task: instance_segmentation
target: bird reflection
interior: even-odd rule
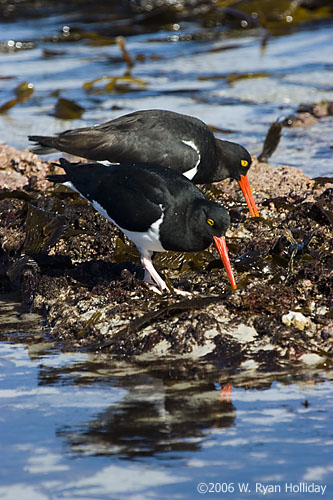
[[[93,419],[58,429],[57,435],[66,441],[72,452],[87,455],[116,455],[125,458],[134,458],[140,456],[151,456],[163,453],[171,453],[200,450],[203,442],[213,427],[225,428],[234,426],[235,410],[229,396],[222,400],[214,382],[206,379],[199,380],[194,377],[193,371],[187,370],[188,379],[180,378],[169,364],[169,369],[125,375],[119,375],[119,370],[110,370],[108,381],[128,391],[124,397],[97,414]],[[61,375],[48,373],[57,369],[47,367],[40,378],[41,383],[60,382]],[[73,377],[77,377],[78,369],[74,367],[72,373]],[[91,374],[91,369],[87,367],[85,371]],[[66,384],[70,373],[66,372]]]

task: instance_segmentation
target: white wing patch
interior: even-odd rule
[[[105,166],[121,165],[120,164],[119,162],[111,162],[108,160],[100,160],[98,161],[97,162],[97,163],[102,164]]]
[[[183,143],[194,149],[198,156],[198,159],[194,167],[189,170],[185,172],[182,174],[190,180],[192,180],[196,174],[198,170],[198,168],[197,168],[200,162],[201,158],[201,156],[199,150],[193,141],[182,140]]]

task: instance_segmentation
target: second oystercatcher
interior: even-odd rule
[[[206,248],[214,241],[220,255],[233,289],[237,288],[229,259],[224,235],[230,224],[229,213],[219,204],[208,200],[196,186],[177,171],[164,167],[146,164],[117,164],[105,165],[98,163],[71,163],[64,159],[60,159],[60,164],[67,174],[46,176],[48,180],[66,185],[91,202],[94,208],[114,224],[130,239],[135,243],[141,255],[141,262],[145,271],[144,279],[153,290],[160,293],[167,289],[167,285],[154,268],[152,261],[153,252],[162,252],[170,250],[185,252],[200,251]],[[188,294],[180,290],[175,290],[181,294]]]
[[[259,216],[247,177],[247,173],[252,161],[249,152],[242,146],[236,143],[217,139],[207,125],[202,121],[194,117],[170,111],[157,109],[136,111],[99,125],[65,131],[56,136],[41,136],[37,135],[29,136],[29,140],[38,143],[32,150],[37,153],[44,154],[57,150],[96,161],[104,161],[124,163],[149,163],[168,167],[177,170],[193,182],[199,184],[215,182],[230,178],[237,180],[242,190],[249,209],[252,216]]]

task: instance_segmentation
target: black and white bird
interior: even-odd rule
[[[37,143],[31,150],[38,154],[47,154],[56,150],[92,160],[125,163],[147,163],[168,167],[176,170],[196,184],[201,184],[215,182],[228,178],[237,180],[242,190],[252,216],[260,216],[246,175],[251,165],[252,160],[248,151],[242,146],[236,143],[217,139],[209,128],[203,121],[191,116],[165,110],[152,109],[137,111],[99,125],[65,131],[56,136],[43,136],[37,135],[29,136],[29,140]]]
[[[207,248],[214,240],[233,288],[237,288],[229,259],[224,235],[230,224],[229,213],[219,204],[211,201],[188,179],[176,171],[165,167],[147,164],[114,164],[106,165],[98,163],[71,163],[64,159],[60,159],[61,166],[65,171],[66,175],[51,175],[46,178],[54,183],[62,183],[75,191],[92,203],[93,207],[121,230],[137,247],[141,255],[141,262],[145,271],[144,279],[154,291],[160,293],[167,289],[167,285],[154,268],[152,261],[153,252],[162,252],[170,250],[185,252],[200,251]],[[176,291],[181,294],[188,294],[180,290]]]

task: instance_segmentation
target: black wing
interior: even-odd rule
[[[61,161],[69,179],[78,191],[91,202],[96,201],[113,221],[122,228],[131,231],[147,231],[152,224],[161,217],[163,204],[168,203],[169,192],[162,182],[153,174],[143,167],[134,165],[115,165],[107,166],[99,164],[71,164]]]
[[[99,125],[66,131],[55,137],[45,136],[30,136],[29,139],[34,141],[44,148],[52,148],[78,156],[97,161],[148,163],[169,167],[183,173],[196,166],[201,161],[205,162],[205,156],[215,149],[215,140],[212,133],[207,134],[208,128],[204,123],[195,118],[177,113],[160,110],[145,110],[128,114]]]

